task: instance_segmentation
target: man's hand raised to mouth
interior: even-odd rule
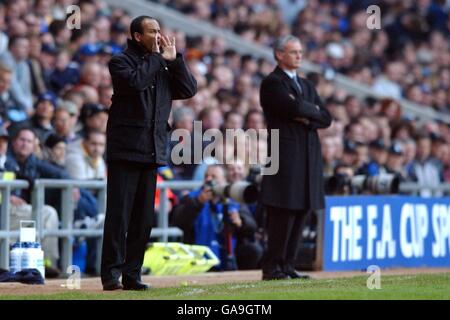
[[[171,61],[175,60],[176,56],[176,54],[175,37],[170,37],[162,35],[160,39],[161,47],[163,51],[162,53],[162,57],[166,60]]]

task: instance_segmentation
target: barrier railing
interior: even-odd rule
[[[409,193],[412,195],[416,195],[419,194],[419,191],[427,189],[434,192],[442,192],[448,195],[450,195],[450,183],[445,183],[438,185],[434,186],[430,186],[422,185],[412,182],[405,182],[400,184],[400,192]]]
[[[15,180],[11,181],[0,181],[1,206],[0,217],[0,268],[8,269],[9,265],[9,245],[10,237],[18,236],[18,231],[11,235],[10,226],[10,199],[11,191],[17,189],[24,189],[29,187],[29,183],[24,180]]]

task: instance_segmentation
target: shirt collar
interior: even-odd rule
[[[297,75],[295,71],[285,70],[283,68],[283,70],[291,79],[295,77]]]

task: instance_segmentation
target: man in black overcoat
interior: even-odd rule
[[[268,146],[272,146],[270,130],[275,129],[279,130],[279,170],[275,175],[263,175],[261,191],[261,201],[265,205],[267,213],[267,227],[268,243],[263,262],[263,280],[303,278],[294,268],[294,263],[300,242],[302,221],[309,210],[315,210],[324,208],[324,192],[321,148],[317,129],[329,127],[331,123],[331,115],[324,107],[312,83],[306,79],[298,77],[297,72],[302,59],[303,48],[299,39],[290,35],[281,38],[276,41],[274,47],[274,55],[278,65],[262,82],[260,90],[260,100],[266,119],[269,131]]]
[[[109,63],[114,92],[107,127],[107,157],[108,169],[107,192],[107,204],[103,243],[101,278],[104,290],[124,289],[129,290],[145,290],[149,287],[141,281],[141,269],[146,245],[149,239],[154,213],[154,203],[156,184],[156,167],[167,164],[167,145],[170,127],[167,121],[171,110],[172,100],[189,98],[195,95],[197,88],[196,81],[188,69],[181,55],[176,52],[174,36],[170,38],[161,34],[158,21],[148,16],[140,16],[131,21],[130,32],[132,39],[128,40],[127,48],[123,53],[113,56]],[[122,284],[118,281],[122,275]]]

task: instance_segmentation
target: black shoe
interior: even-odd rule
[[[290,276],[285,273],[280,271],[275,271],[277,272],[267,273],[263,273],[262,281],[263,280],[285,280],[290,279]]]
[[[307,280],[311,278],[309,275],[302,274],[296,271],[296,270],[292,270],[285,273],[292,279],[298,279]]]
[[[114,281],[104,284],[103,285],[103,290],[106,291],[110,291],[124,289],[122,285],[121,285],[119,281]]]
[[[60,270],[56,268],[47,266],[46,268],[45,266],[45,278],[53,279],[54,278],[58,278],[60,275]]]
[[[144,291],[148,290],[149,288],[149,286],[139,281],[134,281],[132,282],[123,282],[123,289],[125,290]]]

